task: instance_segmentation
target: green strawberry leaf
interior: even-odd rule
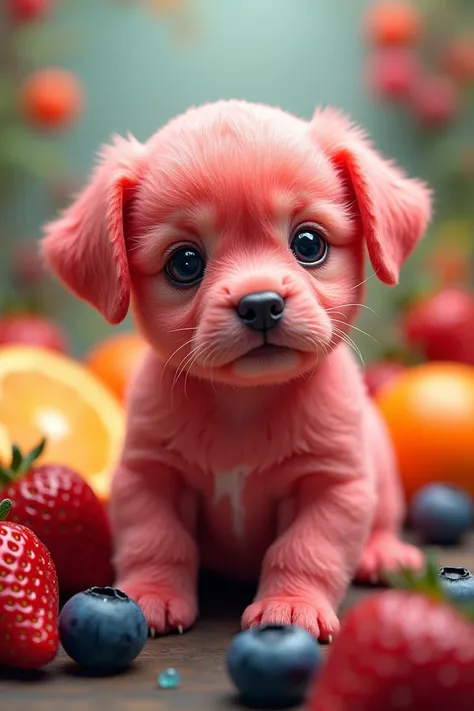
[[[0,488],[17,480],[30,471],[36,460],[40,457],[44,450],[46,443],[46,439],[42,439],[36,447],[24,456],[18,446],[14,444],[12,447],[12,454],[11,463],[9,468],[0,467]]]
[[[11,465],[10,467],[13,472],[17,472],[18,471],[23,459],[22,455],[18,446],[14,444],[12,447],[12,454]]]
[[[44,450],[46,444],[46,440],[44,437],[37,446],[22,459],[19,469],[17,470],[18,474],[23,474],[28,472],[36,460],[40,457]]]
[[[5,499],[0,502],[0,522],[5,520],[8,516],[10,512],[12,507],[12,503],[10,499]]]
[[[385,582],[391,587],[404,590],[408,592],[418,593],[424,595],[433,601],[451,606],[457,610],[461,615],[469,620],[474,622],[474,604],[459,603],[451,599],[443,585],[439,575],[440,569],[436,557],[433,552],[427,552],[425,558],[426,562],[424,571],[420,574],[410,569],[401,568],[397,573],[389,572],[384,575]]]

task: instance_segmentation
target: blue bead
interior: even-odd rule
[[[157,678],[158,686],[163,689],[172,689],[176,688],[180,685],[181,681],[181,677],[179,673],[176,669],[172,668],[168,668],[162,671],[161,671]]]

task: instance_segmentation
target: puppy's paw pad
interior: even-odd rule
[[[408,568],[418,572],[423,570],[424,564],[424,557],[421,551],[416,547],[399,540],[394,535],[378,535],[371,538],[362,554],[356,577],[359,582],[369,583],[373,584],[383,582],[385,573],[395,572],[401,568]]]
[[[197,605],[195,597],[191,595],[184,597],[182,593],[167,587],[151,586],[128,586],[124,584],[121,588],[141,607],[146,619],[151,637],[166,634],[174,630],[182,632],[192,626],[197,616]]]
[[[288,625],[297,625],[302,627],[322,641],[330,642],[339,630],[339,620],[329,604],[325,602],[319,603],[315,600],[304,600],[297,598],[280,596],[265,598],[252,604],[245,610],[242,620],[243,629],[267,624]]]

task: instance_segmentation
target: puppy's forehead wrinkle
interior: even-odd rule
[[[185,159],[177,160],[175,156],[163,156],[153,171],[153,180],[149,181],[140,197],[144,217],[150,221],[164,219],[169,222],[179,219],[179,212],[194,222],[206,222],[207,229],[217,229],[217,223],[232,224],[236,216],[245,212],[269,221],[282,218],[282,212],[291,213],[301,202],[301,194],[311,196],[313,200],[319,198],[339,202],[343,197],[343,191],[337,178],[326,165],[309,153],[300,150],[298,154],[290,153],[278,146],[270,149],[266,146],[253,148],[237,157],[234,151],[219,151],[217,147],[189,152]]]

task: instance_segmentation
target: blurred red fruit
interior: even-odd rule
[[[16,22],[27,22],[32,21],[46,17],[52,9],[55,2],[55,0],[7,0],[7,11],[9,16]]]
[[[58,68],[47,68],[38,71],[28,77],[21,88],[20,97],[20,103],[24,117],[31,124],[37,128],[46,129],[61,129],[69,127],[78,117],[82,111],[84,99],[82,86],[77,76],[69,71]]]
[[[391,100],[399,100],[410,96],[416,81],[419,69],[416,55],[410,49],[402,48],[388,48],[372,55],[369,67],[369,77],[374,90],[379,96]]]
[[[474,295],[466,290],[452,288],[442,290],[416,304],[406,312],[400,324],[401,330],[407,344],[418,349],[428,360],[445,361],[451,361],[474,365]]]
[[[461,82],[469,82],[474,81],[474,34],[467,36],[463,36],[452,42],[450,46],[445,50],[443,58],[443,67],[452,77]]]
[[[364,374],[364,378],[368,389],[369,395],[373,397],[405,370],[405,366],[397,361],[383,360],[367,367]]]
[[[12,314],[7,316],[0,318],[0,346],[9,345],[19,345],[32,346],[49,350],[61,353],[67,353],[69,349],[68,342],[66,336],[60,327],[55,323],[49,319],[43,316],[30,314]]]
[[[433,75],[435,76],[424,77],[417,83],[413,90],[411,100],[412,107],[417,117],[422,124],[427,127],[432,128],[440,127],[448,123],[455,118],[458,113],[460,106],[457,88],[453,81],[447,77],[440,75]]]
[[[410,3],[399,0],[385,1],[378,2],[369,11],[366,17],[366,32],[370,41],[379,45],[406,45],[416,43],[422,31],[422,19],[419,13]]]

